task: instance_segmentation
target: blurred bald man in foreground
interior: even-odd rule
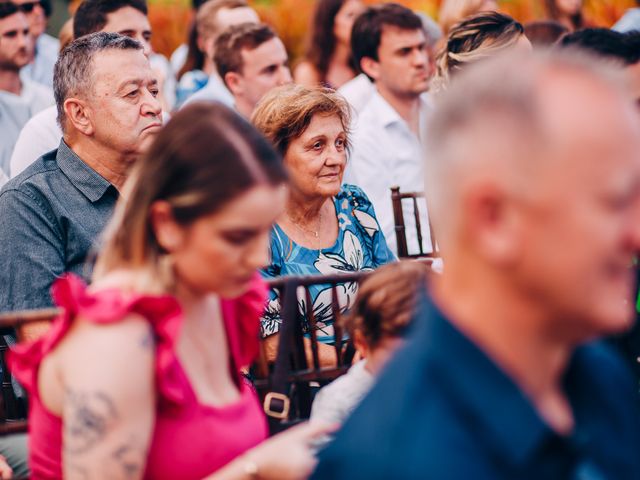
[[[620,74],[573,51],[488,60],[460,74],[449,91],[444,94],[428,129],[427,191],[446,269],[432,284],[432,300],[426,302],[407,347],[394,359],[370,394],[321,457],[314,479],[537,479],[640,479],[640,424],[633,381],[621,361],[595,338],[625,330],[633,320],[631,257],[640,244],[640,121]]]

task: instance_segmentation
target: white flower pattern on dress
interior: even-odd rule
[[[377,223],[372,205],[362,190],[352,185],[344,185],[341,191],[334,199],[339,228],[338,237],[334,246],[319,250],[309,249],[294,243],[278,225],[274,226],[271,236],[271,264],[262,272],[268,279],[283,275],[314,275],[321,274],[330,275],[371,270],[395,258],[389,249]],[[308,331],[309,313],[313,313],[319,340],[331,343],[334,338],[332,306],[332,291],[329,285],[318,284],[309,287],[309,302],[303,288],[297,293],[297,299],[299,314],[303,322],[303,328]],[[279,332],[282,321],[279,300],[276,291],[272,290],[261,322],[263,337]],[[342,314],[352,306],[358,289],[356,281],[336,284],[337,301]]]

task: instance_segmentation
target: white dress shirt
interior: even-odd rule
[[[16,141],[10,161],[10,177],[12,178],[19,174],[38,158],[44,154],[58,147],[62,136],[62,132],[56,120],[57,114],[57,109],[54,104],[32,117],[23,127]]]
[[[377,217],[390,249],[397,255],[397,247],[390,187],[399,186],[401,192],[424,192],[424,164],[425,158],[424,145],[395,110],[376,90],[356,120],[352,137],[352,153],[348,163],[344,181],[361,187],[373,203]],[[410,254],[419,252],[412,202],[408,200],[403,202],[403,208],[408,249]],[[418,204],[422,227],[423,249],[425,253],[433,251],[430,238],[428,214],[425,201],[419,199]],[[420,131],[422,131],[431,107],[423,95],[420,100]]]
[[[341,86],[337,91],[346,99],[356,113],[360,113],[365,106],[376,91],[375,85],[373,83],[363,72]]]

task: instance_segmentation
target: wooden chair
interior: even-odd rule
[[[422,222],[420,212],[418,206],[418,198],[424,198],[424,192],[400,192],[400,188],[396,186],[391,188],[391,198],[393,210],[398,256],[400,258],[434,258],[439,256],[437,252],[437,245],[431,222],[427,219],[430,241],[433,248],[433,252],[425,252],[423,244]],[[403,200],[410,200],[412,205],[417,237],[419,252],[417,253],[409,254],[407,240],[407,234],[403,208]]]
[[[0,366],[2,370],[2,380],[0,400],[0,436],[27,431],[26,408],[26,400],[16,396],[12,382],[12,378],[6,362],[6,354],[9,347],[5,339],[6,334],[16,335],[19,341],[28,341],[36,339],[47,331],[52,321],[60,312],[54,308],[48,309],[22,311],[0,314]]]
[[[281,311],[282,323],[279,333],[278,353],[275,362],[270,366],[263,348],[258,360],[253,367],[254,384],[259,394],[269,421],[272,435],[299,421],[309,418],[314,388],[324,385],[346,372],[350,366],[356,351],[350,340],[345,340],[340,320],[343,315],[339,304],[337,286],[346,282],[360,282],[369,272],[354,272],[344,274],[308,276],[301,277],[291,276],[282,277],[268,281],[270,287],[278,291],[281,302]],[[298,305],[298,299],[301,291],[307,305],[312,305],[309,288],[314,285],[328,285],[331,289],[331,309],[334,321],[335,342],[334,346],[336,361],[334,366],[328,367],[321,365],[318,349],[318,340],[316,334],[316,321],[312,307],[307,309],[306,318],[301,318]],[[305,348],[303,325],[307,321],[309,328],[310,355]]]

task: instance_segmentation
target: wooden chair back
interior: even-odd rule
[[[0,314],[0,367],[2,371],[2,378],[0,400],[0,436],[27,431],[26,409],[26,399],[17,396],[14,389],[12,379],[6,360],[6,353],[10,347],[7,342],[5,336],[9,335],[14,336],[20,341],[30,341],[36,339],[48,330],[54,318],[61,312],[57,309],[47,309],[22,311]]]
[[[421,216],[418,204],[418,199],[426,197],[423,192],[400,192],[400,188],[396,186],[391,188],[391,196],[394,219],[394,226],[396,237],[397,249],[399,258],[431,258],[438,257],[436,240],[430,220],[425,215]],[[407,231],[403,207],[403,200],[410,200],[412,205],[418,245],[419,250],[418,253],[409,253],[407,238]],[[424,252],[423,231],[422,224],[426,221],[428,225],[429,239],[433,249],[433,252]]]
[[[271,432],[275,433],[299,421],[309,419],[314,390],[345,373],[351,365],[355,352],[352,342],[345,338],[344,332],[341,326],[344,306],[339,304],[338,286],[347,282],[361,282],[369,272],[354,272],[345,274],[305,276],[298,277],[290,276],[269,280],[269,287],[278,291],[281,302],[281,312],[282,322],[276,360],[272,365],[267,360],[264,349],[253,368],[254,384],[260,396],[270,423]],[[321,365],[316,328],[316,319],[312,308],[307,308],[303,317],[297,303],[301,297],[306,301],[306,305],[313,305],[309,288],[315,285],[325,285],[331,288],[331,310],[334,322],[335,342],[333,347],[335,351],[335,364],[329,367]],[[305,323],[309,326],[306,349],[304,327]]]

